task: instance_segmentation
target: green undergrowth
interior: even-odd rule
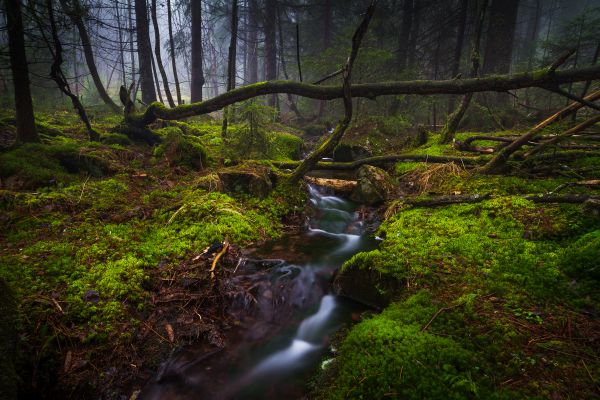
[[[36,298],[54,299],[64,310],[63,323],[78,323],[77,330],[87,340],[113,333],[116,324],[132,323],[131,312],[143,310],[149,295],[145,285],[164,268],[203,250],[208,245],[225,240],[240,246],[255,241],[280,235],[282,229],[281,218],[290,211],[284,189],[278,190],[262,201],[235,199],[225,194],[195,189],[191,186],[181,185],[166,189],[155,179],[147,178],[143,186],[124,175],[110,179],[92,180],[58,189],[43,190],[36,193],[23,193],[3,196],[3,213],[6,219],[2,240],[4,247],[0,260],[0,273],[18,293],[25,311],[32,307],[38,312],[54,312],[53,307],[34,307]],[[97,293],[98,301],[89,301],[90,293]]]
[[[554,393],[567,393],[578,398],[588,398],[593,390],[579,358],[585,358],[589,369],[597,372],[599,367],[593,343],[570,344],[563,334],[564,324],[576,310],[599,309],[599,280],[597,258],[600,253],[600,218],[582,213],[579,205],[537,205],[520,197],[508,196],[507,192],[527,192],[557,187],[558,181],[535,182],[517,178],[499,178],[490,182],[476,181],[464,184],[471,190],[485,188],[500,196],[477,204],[464,204],[435,208],[406,207],[398,210],[380,228],[379,235],[386,237],[377,250],[356,255],[344,264],[342,271],[366,269],[378,271],[382,280],[398,280],[405,289],[392,294],[396,299],[380,314],[369,318],[352,328],[340,346],[339,354],[324,374],[319,397],[328,399],[393,397],[410,399],[483,398],[549,398]],[[568,389],[564,386],[566,378],[570,381]],[[490,190],[499,184],[502,189]]]

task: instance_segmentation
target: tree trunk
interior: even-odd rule
[[[511,64],[517,13],[518,9],[519,0],[492,0],[490,10],[489,25],[487,35],[482,71],[483,74],[505,74],[509,72]]]
[[[323,51],[327,50],[331,46],[332,32],[332,0],[325,0],[323,7]],[[322,119],[325,112],[325,107],[326,103],[322,100],[319,104],[318,119]]]
[[[459,21],[458,21],[456,41],[454,51],[453,62],[451,72],[451,77],[457,77],[460,70],[460,63],[462,54],[462,50],[464,42],[464,36],[466,25],[469,0],[460,0]],[[448,112],[451,113],[454,109],[456,100],[456,96],[451,96],[449,100],[448,107]]]
[[[192,21],[191,32],[192,36],[191,51],[191,65],[191,103],[202,101],[203,97],[203,93],[202,93],[205,82],[203,67],[203,55],[202,32],[202,0],[191,0],[191,17]]]
[[[136,57],[134,46],[134,28],[133,17],[131,0],[127,0],[128,10],[128,19],[129,35],[129,39],[131,66],[131,80],[134,84],[133,98],[134,104],[137,97],[137,90],[139,82],[136,81]]]
[[[246,28],[248,32],[247,72],[246,81],[250,84],[258,82],[258,9],[257,0],[249,0],[248,4],[249,6],[248,15],[249,13],[248,23]]]
[[[151,16],[153,24],[154,29],[155,41],[155,46],[156,64],[159,71],[162,79],[166,97],[170,107],[175,107],[175,106],[169,86],[168,78],[162,62],[161,51],[160,33],[159,28],[157,17],[157,11],[156,0],[151,0]]]
[[[39,138],[36,129],[30,87],[27,58],[26,57],[23,25],[20,0],[4,0],[6,15],[9,47],[10,63],[13,77],[16,117],[17,141],[21,142],[38,142]]]
[[[230,25],[231,29],[227,71],[227,93],[235,88],[236,72],[236,58],[237,50],[238,28],[238,0],[232,0],[231,22]],[[222,136],[225,137],[227,133],[227,129],[229,114],[229,107],[225,107],[224,112],[222,130]]]
[[[156,69],[156,62],[154,58],[155,57],[152,57],[151,62],[153,77],[155,85],[155,86],[158,90],[157,89],[158,100],[159,102],[164,104],[164,101],[162,96],[162,92],[160,89],[160,83]]]
[[[283,73],[286,80],[289,80],[289,76],[287,70],[286,60],[285,55],[285,44],[283,34],[283,26],[281,11],[278,5],[277,15],[277,19],[279,38],[279,51],[281,64]],[[303,117],[297,107],[292,95],[288,93],[287,97],[290,109],[294,112],[298,119],[302,121]]]
[[[156,101],[156,90],[153,78],[152,66],[153,58],[149,30],[147,6],[146,0],[135,0],[135,12],[136,22],[137,42],[140,77],[140,84],[142,92],[142,100],[146,105]]]
[[[413,23],[414,0],[404,0],[402,11],[402,22],[400,32],[398,45],[397,66],[398,72],[400,72],[407,68],[407,60],[411,30]]]
[[[277,61],[276,38],[276,20],[277,0],[266,0],[265,9],[264,31],[265,37],[265,80],[270,81],[277,79]],[[268,106],[275,107],[277,101],[276,99],[276,95],[268,96]]]
[[[115,112],[120,112],[120,108],[116,104],[109,96],[100,78],[95,61],[91,42],[85,25],[83,19],[84,11],[79,1],[80,0],[72,0],[72,7],[70,7],[67,0],[60,0],[61,6],[72,22],[77,28],[83,48],[87,66],[95,86],[102,100],[106,104]]]
[[[117,27],[119,44],[119,58],[121,70],[121,78],[123,86],[127,86],[126,79],[125,57],[124,48],[124,41],[122,31],[121,15],[120,4],[117,2],[115,2],[115,7],[117,23]]]
[[[483,61],[482,72],[484,75],[497,74],[505,74],[509,73],[511,65],[519,0],[492,0],[490,11],[489,23]],[[495,96],[495,103],[499,105],[506,105],[509,99],[507,94],[500,93]]]
[[[176,56],[176,51],[174,42],[173,29],[172,18],[171,1],[167,0],[167,7],[168,27],[169,43],[172,68],[175,86],[177,99],[177,104],[179,105],[183,104],[181,94],[180,84],[177,71]]]
[[[469,75],[470,78],[475,78],[478,73],[480,62],[480,56],[479,51],[481,36],[487,5],[487,0],[479,0],[478,6],[476,14],[475,29],[474,35],[472,40],[471,59],[471,69]],[[451,114],[450,114],[446,123],[441,132],[442,139],[442,143],[448,143],[452,141],[463,117],[468,108],[474,93],[466,93],[463,97],[458,109]]]

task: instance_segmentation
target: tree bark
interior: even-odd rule
[[[247,58],[248,56],[247,64],[248,70],[246,76],[246,81],[250,84],[258,82],[258,9],[257,0],[249,0],[248,3],[249,7],[248,14],[248,24],[246,28],[248,31],[248,47]]]
[[[489,24],[483,60],[482,72],[484,75],[495,74],[508,74],[510,70],[512,59],[512,55],[519,0],[492,0],[490,11]],[[500,105],[508,103],[508,96],[505,94],[498,94],[495,98],[495,102]]]
[[[551,71],[544,69],[510,75],[454,80],[426,81],[428,80],[357,84],[351,86],[351,97],[362,97],[373,99],[379,96],[407,94],[420,95],[443,94],[463,94],[473,92],[498,91],[504,91],[530,87],[545,87],[550,85],[581,81],[600,79],[600,66],[595,66],[575,70]],[[148,107],[144,113],[139,115],[128,114],[125,120],[130,124],[144,127],[157,119],[174,120],[208,113],[219,110],[228,105],[247,100],[258,96],[276,93],[289,93],[309,98],[324,100],[332,100],[344,97],[343,87],[337,86],[326,86],[288,81],[273,81],[259,83],[238,88],[205,101],[171,109],[166,109],[158,104]],[[592,101],[588,95],[587,100]]]
[[[191,0],[191,16],[192,20],[191,33],[192,37],[191,50],[191,59],[191,103],[202,101],[203,97],[203,93],[202,93],[205,82],[203,67],[203,56],[202,33],[202,0]]]
[[[175,86],[177,99],[177,104],[179,105],[183,104],[182,101],[180,85],[177,69],[176,58],[176,50],[174,42],[172,19],[171,1],[167,0],[167,7],[168,29],[169,41],[171,61],[172,68]]]
[[[142,92],[142,100],[146,105],[156,101],[156,90],[153,78],[152,65],[153,58],[149,33],[149,26],[146,0],[135,0],[135,12],[136,22],[137,42],[140,77],[140,85]]]
[[[60,0],[61,6],[74,25],[77,27],[82,45],[87,66],[95,86],[102,100],[106,104],[115,112],[121,112],[120,108],[109,96],[103,84],[99,75],[95,61],[91,42],[85,25],[83,19],[84,12],[79,0],[72,0],[72,6],[69,7],[68,0]]]
[[[265,9],[264,31],[265,39],[265,80],[270,81],[277,79],[277,61],[276,38],[276,20],[277,0],[266,0]],[[276,95],[268,96],[268,105],[275,108],[276,102]]]
[[[469,74],[469,78],[476,78],[478,73],[480,64],[480,55],[479,51],[482,31],[487,5],[487,0],[479,0],[477,9],[474,35],[472,40],[471,57],[471,68]],[[463,97],[459,106],[452,114],[450,114],[446,123],[441,132],[442,139],[441,143],[450,143],[454,138],[461,121],[465,114],[468,108],[474,93],[467,93]]]
[[[555,122],[564,118],[584,106],[581,103],[575,102],[569,105],[538,124],[529,131],[498,152],[498,154],[488,162],[483,169],[482,172],[491,174],[500,172],[505,166],[510,156],[518,150],[525,144],[530,141],[542,131],[547,126]],[[584,100],[593,101],[600,98],[600,90],[587,96]]]
[[[237,0],[232,0],[231,22],[230,25],[231,30],[230,37],[230,41],[228,57],[227,76],[227,93],[235,88],[236,74],[236,58],[237,50],[238,28],[238,4]],[[225,107],[224,112],[222,128],[222,136],[225,137],[227,133],[229,107]]]
[[[462,56],[462,50],[464,42],[464,36],[466,27],[467,15],[469,0],[460,0],[459,19],[457,29],[457,33],[454,51],[452,68],[451,73],[451,77],[457,77],[460,70],[460,63]],[[451,113],[454,109],[456,101],[456,96],[451,96],[449,100],[448,108],[448,112]]]
[[[332,0],[325,0],[323,6],[323,41],[322,45],[323,47],[323,51],[327,50],[331,46],[332,32]],[[325,112],[325,101],[319,102],[318,119],[322,118]]]
[[[413,22],[414,0],[404,0],[402,11],[402,20],[399,38],[398,39],[398,44],[397,67],[399,72],[403,71],[407,66],[407,60],[411,30]]]
[[[153,24],[154,29],[155,41],[155,47],[156,63],[158,70],[160,73],[168,103],[169,103],[170,107],[175,107],[175,105],[169,86],[168,78],[162,62],[161,49],[160,32],[157,17],[157,9],[156,0],[151,0],[151,16]]]
[[[27,59],[25,49],[24,33],[20,0],[4,0],[7,23],[8,38],[10,62],[13,78],[15,102],[17,138],[18,142],[39,142],[39,137],[36,129],[31,94]]]

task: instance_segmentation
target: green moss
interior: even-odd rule
[[[201,170],[207,166],[208,160],[207,153],[204,147],[196,137],[182,134],[179,128],[173,127],[167,127],[156,131],[159,135],[164,137],[163,143],[156,148],[154,153],[155,157],[165,157],[171,166],[180,166],[197,170]]]
[[[387,397],[413,399],[461,399],[470,397],[476,394],[478,389],[472,377],[474,372],[472,355],[451,339],[420,332],[419,325],[404,325],[383,315],[370,319],[354,327],[343,343],[340,352],[340,365],[335,381],[324,398],[330,399],[378,399]]]

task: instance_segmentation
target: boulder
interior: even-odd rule
[[[336,162],[350,162],[365,158],[373,156],[370,150],[363,146],[359,145],[344,144],[342,143],[335,148],[333,152],[333,160]]]
[[[392,178],[383,169],[368,165],[363,165],[358,169],[357,176],[357,185],[350,196],[351,200],[361,204],[370,205],[378,205],[396,196],[397,188]]]
[[[223,191],[234,194],[249,194],[256,197],[261,198],[267,197],[273,188],[273,183],[270,176],[269,169],[265,167],[258,167],[232,167],[218,172],[219,179],[222,185]]]
[[[391,301],[393,297],[402,287],[402,282],[390,275],[374,269],[361,267],[354,265],[349,265],[341,270],[336,276],[333,284],[333,288],[336,295],[343,296],[349,298],[366,305],[380,310],[386,307]]]

